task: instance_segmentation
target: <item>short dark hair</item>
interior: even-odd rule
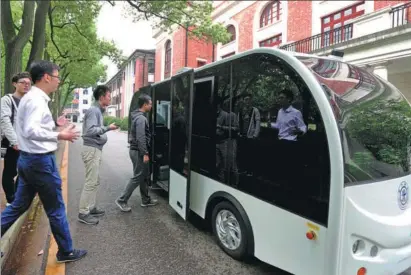
[[[31,76],[29,72],[22,72],[15,74],[12,78],[12,83],[17,83],[20,79],[27,78],[31,79]]]
[[[150,100],[151,102],[151,97],[149,95],[145,94],[141,94],[138,99],[138,104],[139,108],[142,108],[144,104],[149,104]]]
[[[101,98],[99,97],[105,96],[107,92],[110,92],[110,88],[108,86],[104,85],[99,85],[94,89],[93,94],[93,96],[96,101],[97,101]]]
[[[59,71],[60,67],[57,65],[49,61],[45,60],[41,60],[39,61],[34,61],[31,65],[29,71],[31,75],[32,81],[35,83],[41,80],[45,74],[47,74],[52,75],[55,70]]]
[[[292,91],[288,89],[285,89],[281,90],[279,94],[282,94],[286,96],[289,100],[289,101],[293,101],[294,99],[294,95]]]

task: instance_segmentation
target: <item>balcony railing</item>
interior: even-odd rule
[[[411,2],[410,2],[403,5],[396,7],[393,8],[390,12],[392,20],[392,28],[393,28],[411,23]]]
[[[367,35],[369,34],[386,30],[409,24],[411,25],[411,2],[396,7],[383,9],[351,20],[345,25],[341,27],[319,34],[285,45],[278,47],[281,49],[289,51],[301,52],[306,53],[318,51],[329,46]]]
[[[353,24],[351,23],[335,29],[300,40],[293,43],[278,47],[281,49],[289,51],[293,51],[306,53],[318,50],[331,45],[340,43],[351,39],[353,35]]]

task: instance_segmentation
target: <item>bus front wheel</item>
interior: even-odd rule
[[[230,256],[235,259],[240,260],[244,260],[247,256],[247,242],[248,244],[246,228],[243,218],[237,209],[230,203],[226,201],[223,201],[216,205],[212,213],[212,224],[213,232],[217,240],[219,246]]]

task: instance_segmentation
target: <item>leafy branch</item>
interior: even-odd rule
[[[54,32],[53,16],[52,14],[53,10],[51,6],[49,6],[48,14],[50,29],[51,35],[50,33],[50,38],[54,46],[58,52],[61,58],[69,58],[68,51],[67,51],[63,54],[55,41]]]
[[[54,28],[59,28],[61,29],[65,27],[65,26],[72,25],[74,26],[79,34],[86,39],[91,43],[90,39],[85,35],[83,34],[78,26],[75,22],[67,22],[65,23],[64,23],[60,25],[53,25]]]

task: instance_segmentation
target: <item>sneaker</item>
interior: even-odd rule
[[[130,208],[126,202],[122,202],[118,200],[115,201],[115,202],[117,206],[122,210],[120,211],[126,212],[130,212],[131,210],[131,206]]]
[[[94,216],[95,217],[103,216],[105,213],[105,211],[101,209],[95,208],[94,208],[90,211],[90,215]]]
[[[141,205],[143,207],[154,206],[158,204],[158,201],[155,199],[151,199],[145,202],[142,202]]]
[[[99,220],[95,217],[90,214],[79,214],[78,216],[78,220],[83,223],[86,224],[91,225],[95,225],[99,223]]]
[[[71,253],[67,254],[58,252],[56,256],[57,258],[57,263],[73,262],[79,260],[84,257],[87,253],[87,251],[85,250],[80,250],[74,249]]]

